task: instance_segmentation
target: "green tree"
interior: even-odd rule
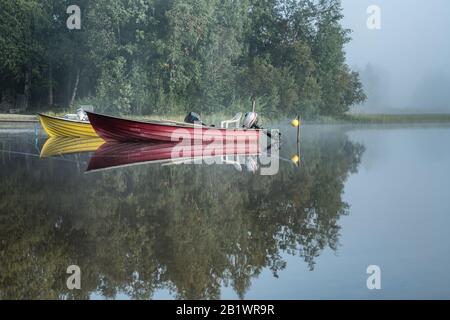
[[[237,2],[232,0],[102,0],[96,1],[80,0],[78,4],[81,10],[81,30],[70,30],[66,27],[68,0],[14,1],[1,0],[0,48],[4,53],[0,59],[0,84],[3,97],[14,100],[17,94],[24,96],[31,106],[39,107],[55,105],[72,108],[81,101],[91,102],[102,112],[127,114],[182,113],[192,109],[207,113],[222,111],[248,110],[252,103],[256,103],[258,112],[271,116],[285,114],[300,114],[304,116],[329,115],[340,115],[348,110],[351,105],[360,103],[365,97],[358,75],[345,64],[344,45],[350,40],[348,31],[341,26],[342,8],[339,0],[246,0]]]
[[[2,0],[0,3],[0,32],[2,36],[0,38],[0,49],[2,53],[0,59],[0,72],[3,86],[16,92],[23,94],[24,98],[22,106],[27,108],[31,102],[32,94],[32,82],[33,76],[38,75],[44,54],[45,49],[44,42],[44,35],[47,25],[45,20],[48,13],[45,2],[24,0],[14,1]]]

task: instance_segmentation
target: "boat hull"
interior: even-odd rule
[[[43,128],[49,137],[98,137],[97,133],[89,122],[76,121],[72,120],[64,119],[41,114],[38,114],[40,122]]]
[[[219,141],[226,142],[253,142],[258,141],[261,135],[262,131],[257,129],[218,129],[213,127],[199,126],[194,126],[190,124],[173,124],[161,122],[145,122],[119,118],[87,112],[90,122],[99,136],[107,141],[136,142],[165,142],[192,141],[199,140],[203,142]]]

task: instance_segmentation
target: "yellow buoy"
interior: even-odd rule
[[[298,127],[300,125],[300,121],[297,119],[295,119],[291,121],[291,125],[294,127]]]
[[[291,157],[291,161],[296,164],[297,164],[299,163],[300,159],[299,155],[295,155]]]

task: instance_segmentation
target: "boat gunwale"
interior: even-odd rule
[[[188,123],[184,124],[178,124],[172,123],[156,120],[149,120],[147,121],[130,119],[126,118],[122,118],[115,116],[108,115],[86,111],[87,115],[91,114],[95,117],[98,116],[117,120],[137,123],[142,124],[147,124],[165,127],[185,128],[198,129],[211,129],[223,131],[249,131],[254,132],[252,131],[259,132],[263,130],[261,129],[236,128],[220,128],[211,126],[197,125]]]
[[[81,124],[86,124],[90,125],[92,124],[88,121],[77,120],[69,119],[53,116],[48,115],[40,113],[38,113],[38,115],[39,117],[48,118],[52,120],[56,120],[69,122]]]

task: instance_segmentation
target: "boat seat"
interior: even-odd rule
[[[78,115],[76,114],[66,114],[65,116],[64,114],[64,119],[73,120],[79,120]]]
[[[240,112],[238,113],[236,113],[234,117],[232,119],[223,121],[221,123],[221,128],[228,128],[230,124],[235,124],[237,129],[238,128],[239,128],[241,117],[242,119],[242,113]]]

